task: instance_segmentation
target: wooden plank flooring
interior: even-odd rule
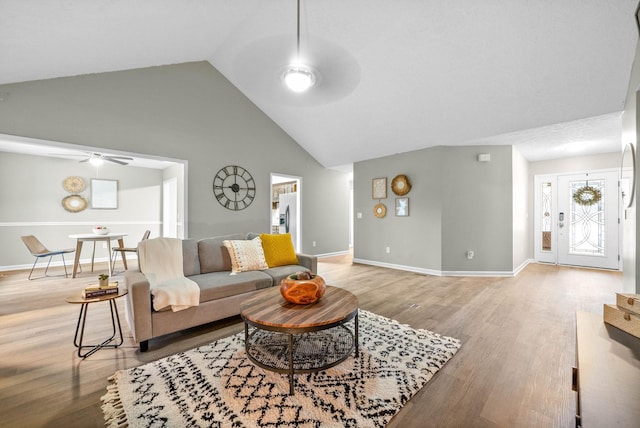
[[[615,292],[621,291],[621,273],[533,264],[514,278],[435,277],[351,263],[349,256],[321,259],[318,270],[328,283],[350,290],[359,298],[361,308],[413,326],[460,339],[463,344],[459,352],[402,410],[388,427],[574,427],[575,393],[571,391],[571,369],[575,360],[575,312],[579,309],[602,314],[602,303],[615,303]],[[97,273],[83,272],[76,279],[50,278],[27,281],[28,271],[0,272],[0,427],[104,427],[100,405],[109,377],[117,370],[133,367],[243,331],[240,317],[235,317],[151,341],[149,353],[139,353],[123,318],[124,345],[120,348],[102,350],[84,360],[78,358],[72,342],[80,306],[64,302],[67,295],[77,292],[96,277]],[[96,340],[107,334],[111,326],[107,303],[98,303],[89,306],[87,340]],[[123,299],[119,299],[120,314],[124,314]],[[61,273],[57,267],[49,273]]]

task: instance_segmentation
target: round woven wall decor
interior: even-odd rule
[[[403,196],[407,194],[411,189],[411,185],[406,175],[402,174],[403,175],[397,175],[392,181],[391,186],[392,190],[395,194],[399,196]]]
[[[70,195],[62,199],[62,207],[69,212],[75,213],[80,212],[87,208],[87,201],[82,196],[78,195]]]
[[[85,189],[85,185],[84,181],[81,177],[75,176],[70,176],[64,180],[63,185],[64,189],[70,193],[76,194],[81,192]]]
[[[381,203],[379,203],[375,205],[373,209],[374,214],[377,218],[381,218],[385,217],[387,209],[385,205]]]

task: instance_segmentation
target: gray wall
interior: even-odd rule
[[[510,273],[514,269],[513,241],[512,148],[508,146],[475,146],[471,147],[437,147],[356,163],[354,167],[354,212],[363,214],[361,219],[356,218],[354,230],[355,237],[354,258],[362,262],[400,267],[427,273],[497,272]],[[412,184],[409,217],[396,217],[393,211],[395,196],[390,189],[391,180],[398,174],[407,174]],[[387,217],[378,220],[373,214],[373,206],[378,202],[371,197],[371,180],[377,177],[388,177],[388,198],[382,201],[388,208]],[[481,153],[489,153],[492,161],[484,163],[478,162],[477,156]],[[466,250],[473,250],[475,254],[473,261],[466,258]],[[391,247],[391,253],[385,253],[385,247]]]
[[[99,178],[93,165],[72,160],[0,152],[0,181],[2,185],[2,202],[0,213],[0,264],[4,269],[32,264],[34,260],[19,238],[24,235],[34,235],[50,249],[75,248],[75,241],[69,238],[69,234],[90,233],[95,225],[106,225],[114,232],[129,234],[124,243],[134,245],[148,228],[153,236],[159,236],[161,229],[161,205],[162,171],[106,163],[99,168]],[[118,209],[91,209],[91,178],[118,179]],[[63,188],[63,180],[70,176],[80,176],[84,181],[87,188],[79,194],[87,200],[89,206],[81,212],[71,213],[63,208],[62,199],[70,194]],[[86,260],[91,258],[92,245],[88,244],[83,247],[81,257]],[[106,259],[107,251],[99,246],[96,250],[96,259]],[[73,260],[71,255],[67,260]]]
[[[269,231],[270,172],[275,172],[303,177],[302,214],[302,251],[318,254],[347,251],[349,238],[348,193],[348,174],[324,168],[207,62],[184,64],[4,85],[0,89],[11,94],[0,106],[0,133],[186,160],[188,164],[188,235],[197,238],[246,231]],[[212,191],[213,177],[220,168],[230,164],[241,165],[252,173],[258,187],[255,201],[247,209],[235,212],[227,210],[215,201]],[[313,239],[318,245],[312,248]]]
[[[419,151],[354,163],[354,211],[356,215],[354,222],[354,258],[382,264],[398,265],[437,271],[441,269],[442,246],[441,241],[442,231],[439,159],[444,148],[439,147]],[[392,179],[399,174],[407,175],[412,186],[411,191],[406,195],[409,199],[409,217],[395,217],[395,195],[390,188]],[[381,219],[374,217],[373,208],[379,201],[372,199],[372,178],[387,177],[387,198],[380,201],[387,206],[387,215]],[[385,252],[386,247],[390,247],[390,254]],[[363,218],[357,217],[360,212]]]
[[[512,148],[508,146],[476,146],[468,147],[449,148],[439,164],[442,170],[443,220],[443,271],[502,272],[511,272],[513,268],[513,258],[512,251],[513,233],[512,156]],[[479,162],[477,158],[479,153],[487,153],[491,155],[491,162]],[[474,260],[467,260],[465,252],[470,249],[475,252]]]

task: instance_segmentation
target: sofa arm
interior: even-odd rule
[[[142,272],[134,270],[127,270],[124,274],[125,285],[128,291],[125,302],[126,314],[127,320],[135,342],[140,343],[152,338],[152,315],[150,285],[146,277]]]
[[[306,267],[308,269],[313,273],[317,273],[317,256],[299,253],[295,254],[297,255],[299,265]]]

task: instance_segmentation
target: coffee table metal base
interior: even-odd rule
[[[335,366],[346,360],[355,349],[355,356],[359,357],[358,320],[357,310],[353,316],[331,325],[312,327],[287,329],[255,324],[245,318],[245,348],[248,358],[255,364],[267,370],[288,374],[290,395],[294,395],[294,374],[318,372]],[[353,328],[351,329],[345,324],[353,318]]]

